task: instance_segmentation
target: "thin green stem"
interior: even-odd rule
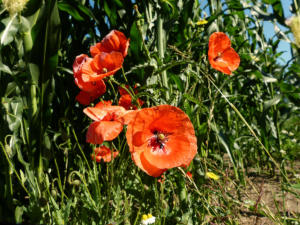
[[[158,50],[160,59],[163,63],[164,55],[164,41],[165,41],[164,37],[163,20],[162,16],[160,15],[158,15]],[[166,100],[169,100],[170,95],[169,94],[169,88],[167,75],[166,70],[163,70],[161,73],[161,77],[163,86],[167,89],[166,94]]]
[[[74,128],[72,128],[72,132],[77,144],[80,151],[90,171],[91,169],[88,162],[87,158],[86,158],[82,148],[81,147],[80,143],[79,142],[76,134]]]
[[[62,196],[62,200],[61,198],[62,205],[63,203],[64,196],[68,199],[63,190],[61,179],[58,165],[56,160],[54,157],[54,161],[57,172],[58,179],[57,182],[58,180],[58,185],[60,189]]]
[[[141,14],[139,13],[138,6],[136,5],[134,5],[134,8],[137,14],[138,21],[137,19],[136,23],[139,33],[140,37],[141,37],[143,49],[145,50],[147,58],[149,59],[147,60],[151,60],[150,54],[148,49],[146,45],[144,40],[143,35],[142,27],[144,23],[144,19],[143,19]]]
[[[24,185],[19,175],[15,169],[14,165],[13,165],[8,156],[4,146],[3,146],[2,142],[0,142],[1,148],[2,149],[8,163],[10,168],[12,168],[14,173],[15,173],[15,174],[23,189],[24,189],[28,196],[30,196],[30,194],[26,187]]]
[[[123,66],[122,69],[122,75],[123,75],[125,80],[128,85],[129,83],[125,73]]]

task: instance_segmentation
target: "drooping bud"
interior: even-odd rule
[[[29,0],[2,0],[4,7],[9,13],[11,16],[17,13],[19,13],[24,9],[26,4]]]

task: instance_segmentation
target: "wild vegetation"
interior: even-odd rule
[[[118,0],[15,0],[2,0],[0,35],[0,93],[1,98],[0,131],[0,222],[6,224],[239,224],[299,224],[300,218],[300,72],[299,41],[300,1],[296,0],[288,7],[295,16],[286,23],[283,7],[289,1],[271,0],[210,0],[206,1],[190,0],[146,0],[142,1]],[[145,153],[149,146],[156,149],[170,150],[171,158],[163,154],[160,159]],[[278,47],[282,40],[290,42],[291,60],[282,60],[283,51]],[[264,24],[267,20],[274,25],[276,33],[270,38],[265,36]],[[118,126],[117,134],[107,135],[112,126]],[[150,131],[155,133],[146,142],[142,142]],[[155,120],[160,130],[150,130]],[[110,47],[105,44],[101,40],[108,40]],[[106,35],[118,31],[110,38]]]

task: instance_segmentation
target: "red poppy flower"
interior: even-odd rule
[[[90,47],[90,52],[93,57],[102,52],[104,52],[109,53],[113,51],[120,52],[124,58],[127,54],[130,39],[127,39],[125,35],[121,32],[116,30],[112,30],[109,34],[105,36],[103,40],[95,45]]]
[[[176,107],[168,105],[163,105],[155,107],[142,109],[136,112],[135,116],[129,124],[127,128],[126,136],[132,158],[136,165],[148,174],[155,177],[159,176],[166,170],[170,168],[182,166],[188,166],[197,152],[197,141],[195,135],[193,126],[187,115],[183,111]]]
[[[233,71],[237,69],[240,63],[240,58],[239,56],[231,46],[231,42],[227,35],[225,33],[219,32],[215,32],[210,36],[209,41],[208,59],[210,63],[213,68],[226,74],[231,75]]]
[[[133,104],[131,95],[127,94],[123,95],[122,94],[119,100],[118,105],[123,107],[127,110],[130,110],[134,109],[133,110],[137,109],[137,106],[134,104]],[[145,103],[140,99],[137,99],[137,101],[139,105],[140,106],[141,106]]]
[[[87,60],[82,66],[81,69],[81,79],[85,82],[89,82],[98,81],[117,72],[122,66],[124,59],[121,53],[119,52],[115,52],[107,53],[103,52],[98,54],[92,59]]]
[[[82,76],[83,70],[86,66],[90,66],[93,60],[86,55],[84,54],[80,54],[82,55],[77,56],[73,64],[73,71],[75,82],[75,84],[83,91],[87,92],[91,92],[95,93],[90,95],[98,95],[97,97],[105,93],[106,89],[106,86],[103,80],[101,79],[97,81],[93,81],[87,82],[83,81]],[[97,71],[92,71],[95,72]]]
[[[104,141],[110,141],[116,138],[123,129],[123,121],[122,117],[126,111],[123,107],[119,106],[106,106],[102,103],[95,107],[88,107],[83,110],[85,114],[95,121],[89,127],[86,136],[86,141],[89,143],[100,144]]]
[[[119,152],[117,151],[112,152],[109,148],[105,146],[102,146],[94,149],[94,154],[91,154],[91,159],[94,160],[94,159],[99,163],[101,162],[101,158],[104,162],[110,162],[112,159],[112,155],[114,159],[115,158],[118,156]]]
[[[121,96],[119,100],[118,105],[123,107],[127,110],[133,110],[137,109],[137,106],[134,104],[133,104],[131,95],[129,94],[127,90],[121,87],[119,88],[119,92]],[[140,99],[138,97],[137,101],[139,105],[140,106],[141,106],[145,103]],[[134,88],[134,93],[136,94],[138,93],[137,89],[137,85],[135,85]],[[126,88],[129,88],[128,84],[127,86],[126,84]]]

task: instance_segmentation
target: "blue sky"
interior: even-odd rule
[[[290,58],[291,60],[291,52],[290,43],[289,43],[285,41],[281,40],[279,44],[278,50],[280,51],[284,51],[284,52],[281,56],[281,57],[283,61],[278,63],[280,63],[285,64]],[[275,34],[274,27],[272,23],[270,22],[264,22],[264,32],[267,38],[272,38]],[[292,4],[292,0],[281,0],[284,11],[284,15],[286,19],[291,17],[292,15],[292,14],[289,9],[291,4]],[[279,25],[279,27],[282,31],[286,31],[288,30],[286,27]],[[293,38],[291,34],[288,35],[291,40],[293,40]]]

